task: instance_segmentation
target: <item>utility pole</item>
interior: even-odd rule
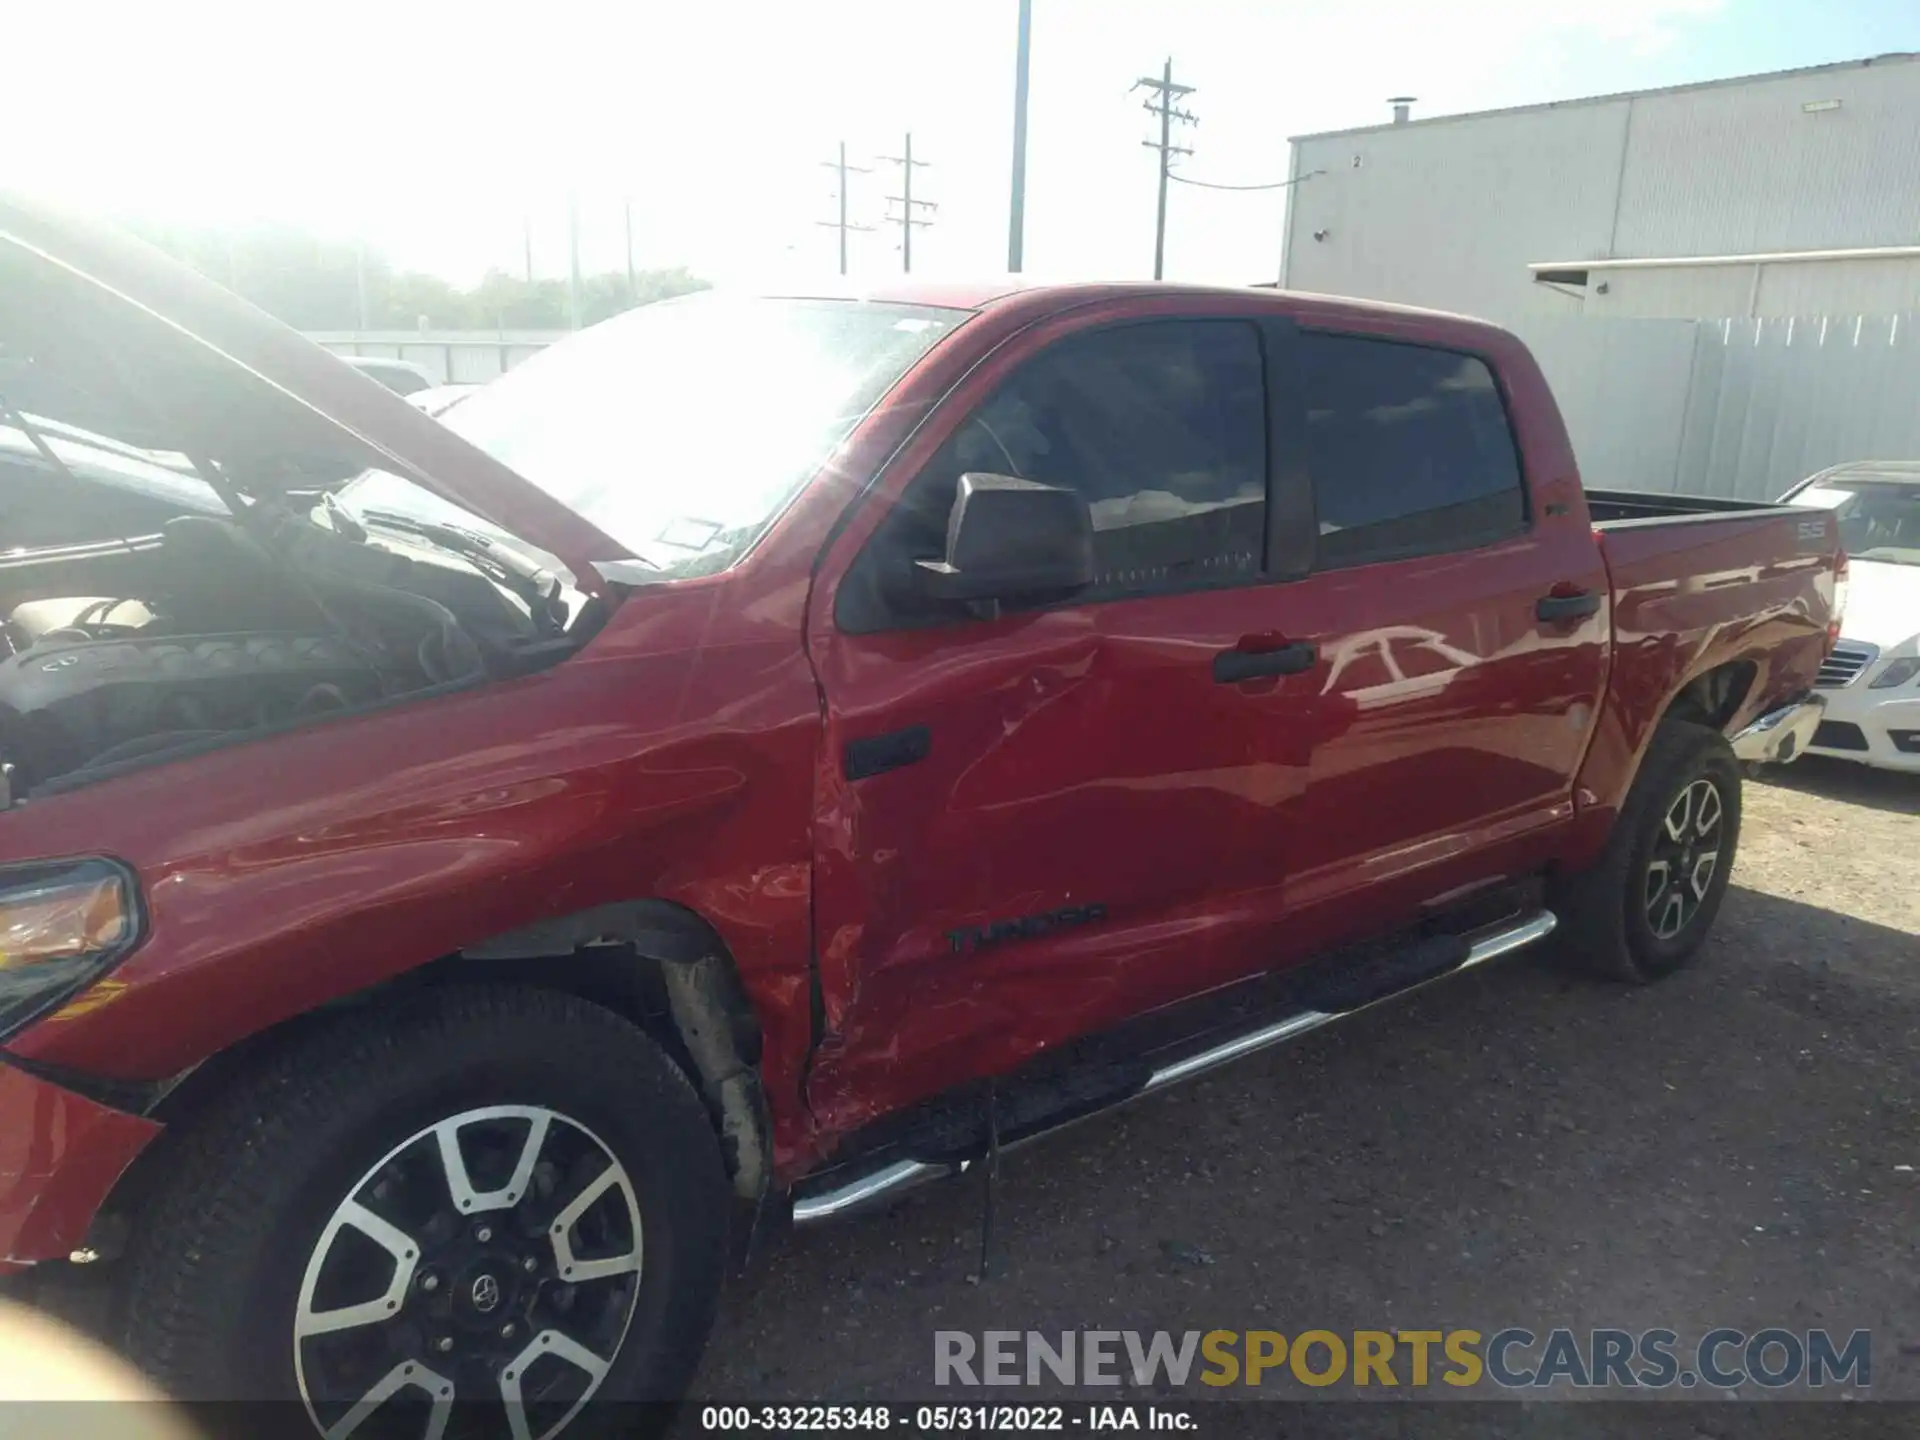
[[[927,168],[929,163],[913,159],[911,131],[905,134],[903,153],[899,156],[882,156],[877,158],[902,166],[902,195],[885,197],[891,203],[898,203],[901,207],[900,215],[888,218],[900,224],[902,233],[903,273],[912,273],[912,243],[914,228],[926,228],[934,221],[917,217],[915,206],[931,211],[937,209],[937,203],[913,198],[913,171],[915,167]]]
[[[364,332],[369,328],[369,304],[366,267],[366,249],[364,239],[357,238],[355,244],[355,261],[357,308],[357,322],[359,331]]]
[[[527,285],[532,286],[534,279],[532,225],[531,213],[523,213],[523,229],[525,278]]]
[[[847,238],[849,231],[871,231],[872,226],[849,223],[848,215],[848,174],[853,173],[871,173],[870,167],[849,166],[846,157],[846,144],[844,140],[838,144],[837,160],[821,162],[824,167],[837,171],[838,218],[834,221],[822,221],[816,223],[838,230],[838,249],[839,273],[844,277],[848,272],[848,251]]]
[[[577,331],[581,326],[581,273],[579,249],[579,231],[577,197],[570,193],[568,199],[569,270],[568,289],[569,329]]]
[[[1010,211],[1009,218],[1008,268],[1011,273],[1021,273],[1023,266],[1024,215],[1030,55],[1031,0],[1019,0],[1016,57]]]
[[[1189,112],[1176,108],[1175,100],[1195,92],[1196,87],[1175,84],[1172,77],[1172,59],[1167,58],[1160,78],[1141,77],[1132,88],[1136,90],[1146,87],[1154,96],[1144,102],[1144,108],[1160,117],[1159,139],[1142,141],[1143,146],[1159,151],[1159,171],[1153,279],[1163,278],[1167,198],[1172,156],[1177,155],[1192,155],[1192,149],[1171,144],[1171,127],[1175,120],[1196,125],[1199,119]]]
[[[634,259],[632,210],[631,199],[629,197],[624,204],[627,288],[630,305],[637,304],[637,282]]]

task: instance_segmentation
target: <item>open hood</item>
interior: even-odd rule
[[[213,463],[235,488],[257,498],[320,474],[340,479],[370,465],[395,472],[561,560],[588,593],[605,588],[593,563],[628,558],[631,553],[583,517],[379,384],[289,328],[157,250],[112,228],[0,191],[0,398],[19,411],[50,416],[152,452]]]

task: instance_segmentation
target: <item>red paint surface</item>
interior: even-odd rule
[[[1675,693],[1695,677],[1728,662],[1752,664],[1756,676],[1729,729],[1740,728],[1786,697],[1808,691],[1830,644],[1826,629],[1833,605],[1838,548],[1808,551],[1796,541],[1797,518],[1789,513],[1604,531],[1601,547],[1613,582],[1614,661],[1606,704],[1578,783],[1599,801],[1583,809],[1575,833],[1567,839],[1563,863],[1577,867],[1597,855],[1657,722]]]
[[[803,1174],[855,1125],[949,1085],[1006,1067],[1088,1029],[1398,922],[1460,887],[1591,853],[1666,701],[1695,673],[1731,658],[1759,667],[1743,716],[1810,684],[1823,641],[1833,557],[1797,554],[1790,526],[1761,516],[1620,533],[1596,545],[1565,434],[1535,365],[1512,336],[1458,318],[1280,294],[1108,286],[1036,288],[995,299],[926,355],[750,555],[729,574],[635,591],[580,655],[540,675],[325,724],[126,775],[0,815],[0,862],[104,852],[135,867],[151,914],[148,940],[114,972],[112,998],[42,1022],[10,1042],[15,1053],[103,1077],[160,1080],[284,1019],[505,931],[609,901],[661,896],[705,916],[726,942],[761,1018],[780,1176]],[[1477,350],[1507,388],[1538,518],[1527,536],[1468,555],[1405,561],[1264,586],[1058,609],[940,631],[851,637],[830,621],[837,581],[893,497],[994,382],[1045,342],[1090,324],[1144,315],[1271,315]],[[34,1097],[55,1116],[88,1116],[99,1148],[41,1151],[0,1089],[0,1153],[32,1153],[21,1176],[86,1164],[37,1253],[58,1254],[139,1121]],[[1108,919],[978,955],[954,953],[946,929],[1097,900]],[[1279,681],[1213,684],[1211,655],[1251,635],[1315,641],[1322,663]],[[845,741],[923,722],[934,734],[927,761],[850,785],[838,769]],[[1617,598],[1579,626],[1540,626],[1530,607],[1556,583],[1605,590],[1610,562]],[[501,520],[530,508],[494,466],[474,483]],[[371,387],[329,392],[332,411],[388,408]],[[814,1055],[809,992],[816,956],[826,1030]],[[461,494],[458,453],[433,452],[441,486]],[[1575,778],[1596,800],[1576,816]]]
[[[108,1108],[5,1065],[0,1065],[0,1272],[28,1262],[65,1257],[84,1242],[91,1219],[117,1179],[160,1128],[158,1124]]]

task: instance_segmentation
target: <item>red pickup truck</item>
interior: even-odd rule
[[[819,1222],[1546,937],[1619,980],[1654,980],[1698,950],[1725,892],[1740,827],[1740,760],[1792,759],[1819,716],[1812,682],[1836,630],[1842,562],[1830,516],[1584,493],[1552,396],[1522,344],[1461,317],[1269,291],[1138,285],[891,287],[857,297],[699,295],[639,309],[553,346],[435,421],[226,293],[115,233],[12,201],[0,206],[0,425],[19,433],[8,484],[63,487],[110,441],[120,482],[174,505],[154,530],[0,552],[0,1254],[10,1266],[112,1264],[128,1352],[178,1394],[298,1396],[321,1429],[344,1435],[389,1401],[501,1403],[522,1435],[570,1421],[589,1398],[675,1394],[699,1357],[738,1213]]]

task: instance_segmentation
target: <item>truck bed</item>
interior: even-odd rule
[[[1587,489],[1586,496],[1592,519],[1603,529],[1616,529],[1634,525],[1679,520],[1792,511],[1797,508],[1769,502],[1665,492]]]
[[[1728,732],[1811,690],[1828,646],[1840,549],[1833,517],[1815,509],[1713,498],[1627,492],[1587,493],[1613,588],[1612,622],[1617,654],[1632,658],[1616,668],[1610,682],[1609,719],[1589,756],[1581,784],[1609,806],[1623,799],[1637,757],[1669,700],[1693,676],[1721,670],[1735,675],[1736,710],[1722,719]]]

